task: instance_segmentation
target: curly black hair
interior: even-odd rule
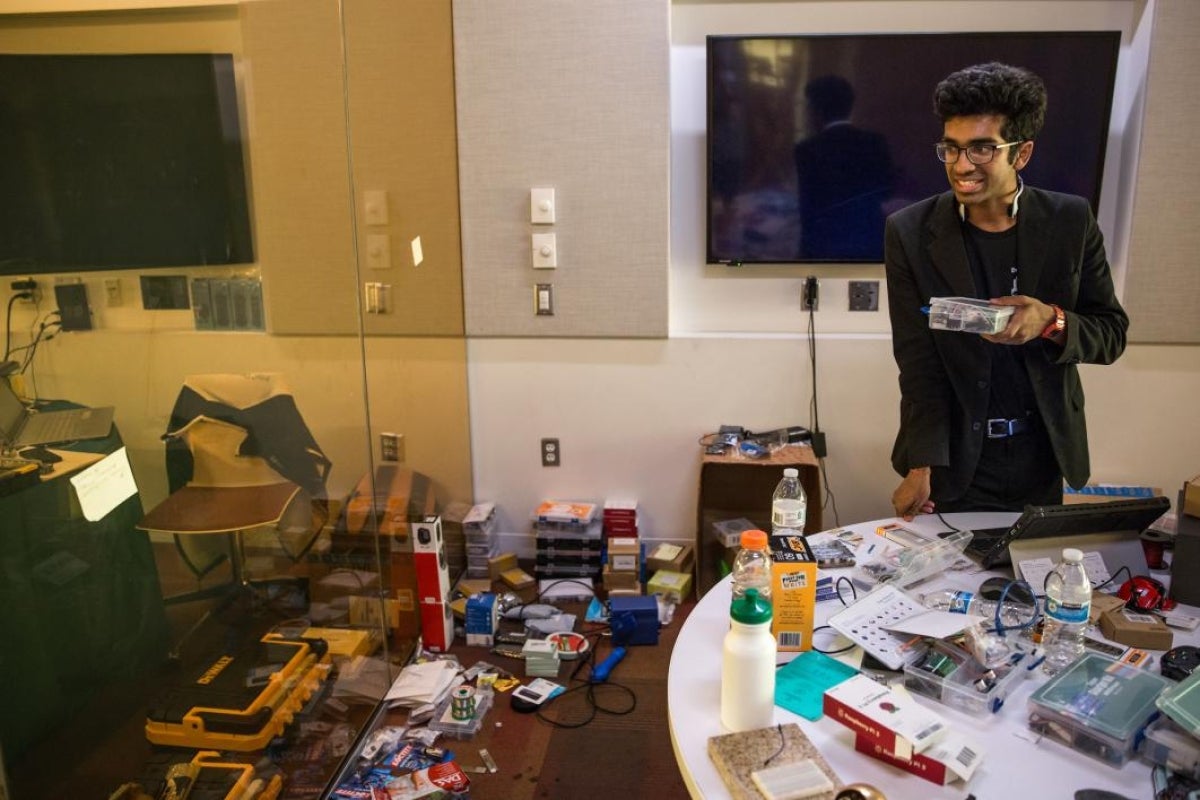
[[[1026,69],[996,62],[990,62],[969,67],[952,73],[938,84],[933,95],[935,113],[944,121],[954,117],[996,114],[1004,116],[1001,134],[1006,141],[1027,141],[1035,139],[1042,129],[1047,103],[1047,95],[1044,83],[1037,75]],[[1010,152],[1010,158],[1016,157],[1016,149]]]

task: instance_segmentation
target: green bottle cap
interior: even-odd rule
[[[769,601],[759,596],[759,590],[755,588],[749,588],[742,597],[733,601],[731,605],[731,616],[733,620],[742,624],[760,624],[769,622],[772,618],[772,608]]]

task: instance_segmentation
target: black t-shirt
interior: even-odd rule
[[[1019,224],[1003,232],[988,232],[966,222],[965,226],[968,257],[979,298],[988,299],[1017,293],[1017,240]],[[988,417],[1009,419],[1024,417],[1036,407],[1031,384],[1024,363],[1025,347],[995,344],[987,342],[991,360],[991,386]]]

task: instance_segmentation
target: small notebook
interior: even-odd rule
[[[809,760],[816,764],[834,785],[835,789],[813,796],[814,800],[833,800],[842,782],[814,745],[810,741],[796,723],[716,736],[708,738],[708,753],[730,792],[733,800],[761,800],[762,796],[751,778],[752,773],[767,767]]]

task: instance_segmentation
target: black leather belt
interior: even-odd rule
[[[1011,419],[995,418],[987,420],[987,437],[991,439],[998,439],[1026,433],[1032,430],[1034,426],[1033,417],[1026,416],[1021,418]]]

